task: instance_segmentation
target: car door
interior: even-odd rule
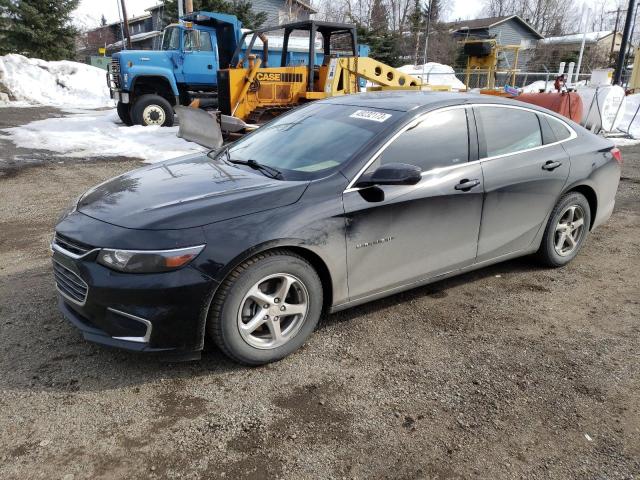
[[[185,83],[192,85],[212,85],[217,83],[217,56],[212,44],[210,32],[194,30],[186,30],[184,34],[183,47],[184,57],[182,69]]]
[[[415,282],[472,264],[475,260],[482,203],[483,182],[481,169],[477,157],[477,144],[469,134],[468,112],[466,107],[452,107],[428,113],[404,129],[378,153],[363,174],[373,172],[378,166],[388,163],[406,163],[418,166],[423,170],[420,182],[415,185],[376,186],[367,188],[348,188],[342,195],[346,216],[346,238],[349,296],[353,300]],[[357,185],[357,178],[350,184]]]
[[[555,204],[568,177],[570,166],[569,159],[562,145],[554,139],[548,138],[548,125],[544,123],[544,115],[522,107],[499,105],[475,105],[474,110],[478,131],[479,146],[484,182],[485,194],[478,248],[478,262],[529,249],[540,229],[544,227],[548,215]]]

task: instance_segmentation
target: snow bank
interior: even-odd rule
[[[522,87],[522,93],[537,93],[545,90],[545,83],[544,79],[539,81],[536,81],[526,86]],[[550,92],[555,90],[554,85],[554,79],[550,79],[546,86],[546,92]]]
[[[423,80],[423,83],[427,83],[433,85],[445,85],[449,86],[454,90],[459,90],[466,89],[466,86],[455,75],[454,69],[450,66],[434,62],[429,62],[424,65],[405,65],[397,69],[402,72],[414,76]]]
[[[2,130],[9,137],[3,137],[12,141],[19,147],[52,151],[62,156],[75,158],[124,156],[134,158],[139,158],[151,163],[168,159],[195,152],[202,151],[202,147],[177,137],[178,127],[138,126],[128,127],[119,122],[115,109],[105,111],[84,113],[61,118],[54,118],[37,121],[21,126]]]
[[[42,105],[64,107],[99,108],[113,105],[106,82],[105,70],[81,63],[68,61],[55,61],[49,62],[38,59],[33,59],[17,54],[11,54],[0,57],[0,105]]]

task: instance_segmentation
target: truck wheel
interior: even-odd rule
[[[131,117],[134,124],[146,126],[155,125],[169,127],[173,125],[174,121],[174,115],[173,108],[169,102],[164,98],[158,95],[151,94],[147,94],[141,96],[136,100],[131,109]]]
[[[118,101],[117,106],[117,112],[120,119],[124,124],[128,126],[132,126],[133,124],[131,117],[130,110],[130,104],[126,104]]]

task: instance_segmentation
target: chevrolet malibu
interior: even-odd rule
[[[279,360],[302,346],[323,315],[518,256],[533,254],[548,267],[562,267],[576,256],[591,230],[606,221],[612,212],[622,164],[620,152],[607,140],[550,111],[516,101],[454,93],[388,92],[348,96],[315,102],[281,116],[247,136],[219,150],[158,163],[119,176],[89,190],[60,218],[52,245],[54,275],[62,314],[92,342],[139,351],[171,352],[184,358],[199,358],[207,334],[223,352],[237,362],[255,365]]]

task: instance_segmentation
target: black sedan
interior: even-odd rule
[[[590,231],[607,220],[612,211],[621,169],[620,152],[608,141],[547,110],[511,100],[455,93],[389,92],[341,97],[312,103],[280,117],[224,149],[155,164],[121,175],[86,192],[59,221],[52,246],[54,272],[61,312],[93,342],[140,351],[170,351],[188,358],[198,358],[207,334],[232,360],[253,365],[279,360],[299,348],[311,334],[322,315],[517,256],[534,254],[549,267],[559,267],[574,259]]]

